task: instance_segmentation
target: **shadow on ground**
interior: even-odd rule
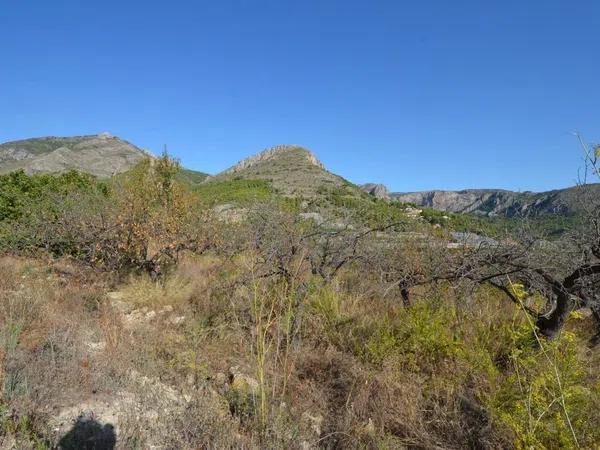
[[[116,434],[112,424],[108,424],[102,425],[91,417],[82,415],[78,419],[71,430],[60,440],[58,448],[62,450],[114,450],[116,442]]]

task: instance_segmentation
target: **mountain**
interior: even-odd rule
[[[124,140],[106,133],[95,135],[64,137],[46,137],[27,139],[0,144],[0,174],[22,169],[28,174],[41,173],[57,173],[72,169],[88,173],[103,178],[112,176],[129,170],[145,158],[154,156],[149,153]],[[200,183],[208,176],[204,173],[183,169],[179,175],[182,180],[192,184]]]
[[[148,156],[146,152],[128,142],[107,133],[96,135],[65,137],[47,137],[28,139],[0,144],[0,173],[5,173],[18,169],[22,169],[27,173],[54,173],[72,169],[92,174],[101,177],[108,177],[128,170]]]
[[[457,213],[467,213],[485,216],[530,217],[552,214],[573,214],[583,209],[587,198],[600,195],[600,184],[596,184],[538,193],[528,192],[518,192],[496,189],[473,189],[458,191],[433,190],[421,192],[391,193],[384,185],[371,183],[356,187],[343,178],[328,171],[310,150],[297,145],[279,145],[265,150],[241,161],[230,168],[214,176],[184,168],[179,175],[182,181],[195,185],[236,180],[265,180],[277,192],[286,196],[317,197],[324,193],[345,197],[360,197],[365,192],[375,197],[393,202],[410,203],[443,211]],[[47,137],[28,139],[0,144],[0,174],[20,169],[28,173],[54,173],[72,169],[103,177],[108,177],[127,171],[151,154],[124,140],[106,133],[96,135],[65,137]]]
[[[255,180],[264,180],[269,181],[274,189],[287,196],[294,196],[313,197],[323,189],[340,187],[351,185],[346,180],[326,170],[323,164],[317,159],[313,153],[305,148],[295,145],[280,145],[265,150],[239,162],[230,168],[212,177],[207,178],[206,183],[238,179]]]
[[[422,207],[427,207],[443,211],[457,213],[468,213],[485,216],[524,217],[532,217],[553,214],[569,214],[576,213],[584,208],[587,199],[600,195],[600,183],[536,193],[532,192],[518,192],[496,189],[473,189],[457,191],[446,191],[438,190],[418,192],[398,193],[389,193],[388,198],[392,201],[396,201],[404,203],[413,203]],[[372,190],[372,183],[360,187],[367,192],[376,195]]]

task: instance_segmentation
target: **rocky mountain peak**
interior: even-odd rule
[[[283,144],[268,148],[239,162],[230,168],[221,173],[226,174],[234,174],[238,172],[243,171],[266,161],[273,160],[293,154],[299,155],[308,163],[321,169],[325,169],[324,165],[321,163],[311,151],[303,147],[296,145]]]

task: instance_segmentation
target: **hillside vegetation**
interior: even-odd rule
[[[72,171],[56,175],[27,175],[23,170],[0,176],[0,437],[5,448],[161,448],[330,449],[597,448],[600,443],[599,307],[597,293],[599,266],[598,211],[572,222],[548,241],[545,227],[444,213],[372,197],[342,179],[329,174],[302,150],[285,148],[267,169],[268,154],[206,181],[189,176],[167,155],[145,159],[118,177],[102,179]],[[457,231],[478,232],[495,239],[457,242]]]

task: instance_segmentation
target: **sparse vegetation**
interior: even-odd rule
[[[311,198],[287,198],[267,180],[229,179],[195,185],[181,180],[178,164],[165,154],[161,159],[144,161],[133,170],[106,183],[75,172],[57,176],[28,176],[21,172],[0,176],[0,405],[1,444],[21,448],[63,448],[83,435],[116,442],[117,448],[520,448],[596,448],[600,442],[600,378],[594,338],[598,335],[596,273],[597,235],[591,231],[557,235],[553,241],[539,241],[530,229],[464,216],[448,215],[374,199],[348,185],[321,186]],[[495,245],[449,245],[452,231],[477,231],[496,238]],[[247,211],[239,221],[221,218],[214,208],[228,202]],[[552,317],[559,304],[562,316],[549,333],[542,320]],[[564,307],[558,283],[570,294]],[[571,250],[584,248],[582,259],[575,259]],[[571,273],[581,275],[571,286],[566,281]],[[594,214],[580,222],[596,224]]]

